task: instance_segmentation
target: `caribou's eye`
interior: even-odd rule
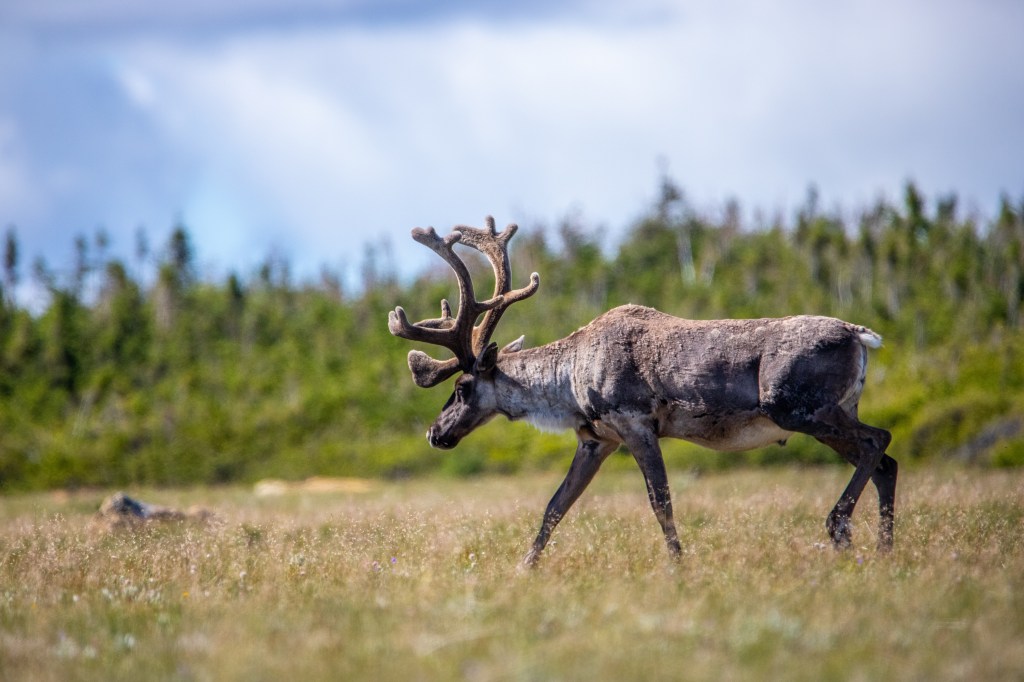
[[[455,389],[456,399],[460,402],[464,402],[470,396],[471,392],[468,384],[458,384]]]

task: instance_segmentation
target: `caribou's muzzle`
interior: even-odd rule
[[[445,450],[452,449],[458,444],[459,439],[454,437],[450,434],[440,434],[432,427],[427,433],[427,440],[432,447]]]

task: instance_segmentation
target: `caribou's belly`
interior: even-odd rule
[[[724,416],[676,414],[669,417],[662,427],[660,435],[682,439],[719,451],[743,451],[783,442],[794,433],[782,429],[769,419],[759,414],[736,414]]]

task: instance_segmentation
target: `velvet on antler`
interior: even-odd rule
[[[460,371],[472,371],[477,357],[488,344],[504,311],[511,305],[534,294],[539,286],[539,274],[532,273],[529,284],[519,289],[511,290],[511,271],[508,255],[508,243],[519,227],[511,223],[500,233],[496,232],[494,219],[487,215],[484,229],[459,225],[442,239],[432,228],[412,230],[412,238],[431,249],[447,262],[456,275],[459,291],[459,308],[454,318],[447,300],[441,300],[441,317],[411,323],[402,306],[389,313],[388,328],[393,335],[409,340],[446,347],[455,357],[445,360],[438,360],[417,349],[409,352],[408,361],[415,383],[422,387],[434,386]],[[477,300],[469,270],[453,248],[459,242],[482,253],[489,260],[495,275],[495,289],[492,297],[483,301]],[[473,325],[482,314],[480,325]]]

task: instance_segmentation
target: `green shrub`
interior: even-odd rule
[[[1018,437],[1003,442],[993,448],[991,461],[994,466],[999,467],[1011,467],[1024,466],[1024,437]]]

